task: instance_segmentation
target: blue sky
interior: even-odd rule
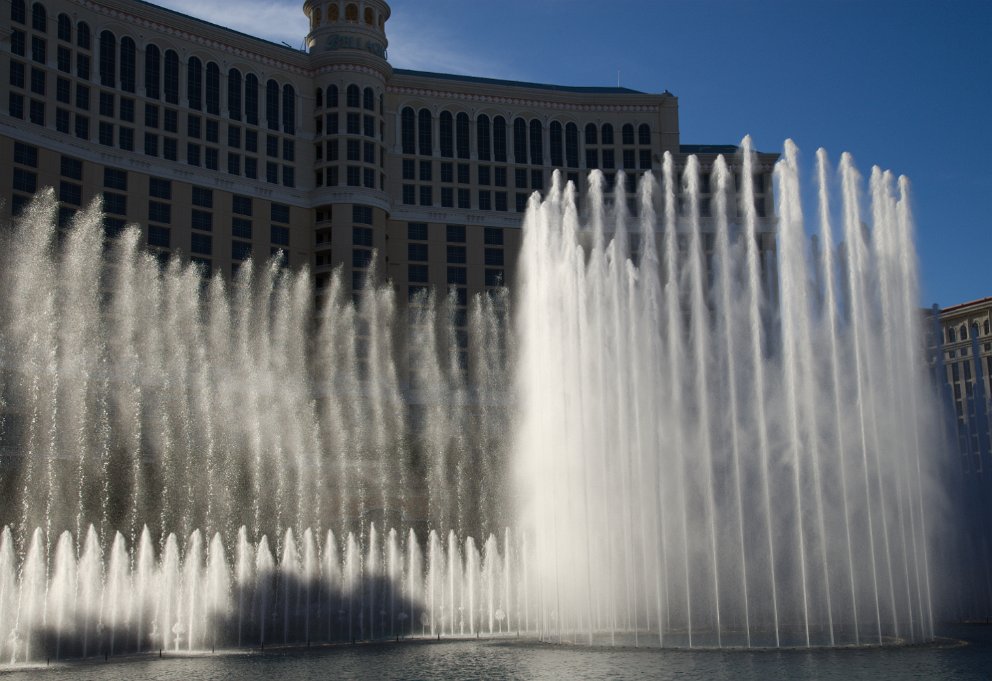
[[[607,3],[588,0],[391,0],[392,17],[387,24],[390,63],[398,67],[563,84],[616,85],[618,72],[623,86],[650,92],[670,91],[679,97],[681,137],[684,143],[735,143],[750,133],[761,150],[778,151],[787,137],[799,144],[808,176],[817,147],[825,146],[835,164],[843,150],[851,152],[864,175],[874,164],[911,178],[921,267],[922,303],[947,305],[992,295],[992,43],[992,0],[616,0]],[[158,0],[158,4],[298,48],[308,28],[300,0],[239,0],[234,14],[229,0]]]

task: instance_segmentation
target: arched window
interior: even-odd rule
[[[494,160],[498,162],[507,162],[507,139],[506,120],[501,116],[496,116],[493,121],[493,138]]]
[[[489,161],[491,157],[490,132],[490,118],[484,114],[480,114],[477,118],[477,153],[479,160]]]
[[[123,91],[134,93],[136,86],[136,46],[134,41],[129,37],[122,37],[120,45],[120,86]]]
[[[334,108],[338,107],[338,90],[337,86],[332,84],[327,87],[326,107],[330,108]]]
[[[313,9],[311,17],[311,24],[313,30],[320,24],[321,15],[321,11],[319,7]]]
[[[432,155],[433,151],[432,144],[432,119],[430,111],[424,107],[418,114],[418,137],[419,153],[422,155]]]
[[[328,11],[328,21],[339,21],[339,9],[336,3],[334,3],[329,6]]]
[[[228,75],[228,105],[229,117],[234,120],[241,120],[242,114],[242,74],[237,68],[230,68]]]
[[[469,118],[466,113],[462,112],[456,116],[456,147],[458,159],[466,159],[470,158],[470,147]]]
[[[514,137],[514,163],[527,164],[527,150],[526,133],[527,129],[526,122],[521,118],[514,119],[514,127],[513,131]]]
[[[963,323],[959,328],[959,337],[961,341],[967,340],[968,336],[967,325]]]
[[[567,166],[571,168],[575,168],[579,167],[578,136],[578,129],[575,123],[570,122],[565,127],[565,139],[566,161]]]
[[[99,71],[101,85],[108,87],[115,87],[116,83],[116,39],[113,33],[105,30],[100,34]]]
[[[259,91],[259,82],[257,76],[250,73],[245,76],[245,119],[247,123],[254,125],[258,125]]]
[[[206,66],[205,93],[205,99],[206,109],[209,114],[219,115],[220,111],[220,75],[219,66],[213,62],[208,62]]]
[[[613,126],[608,123],[602,125],[601,133],[602,145],[613,145],[614,141]]]
[[[369,111],[375,111],[375,97],[373,89],[370,87],[366,87],[363,92],[363,108]]]
[[[90,48],[90,30],[88,26],[85,22],[79,22],[77,25],[77,45],[79,48],[89,50]]]
[[[172,50],[166,50],[164,58],[164,94],[166,102],[172,104],[178,104],[179,100],[179,59],[177,53]],[[208,85],[209,83],[209,69],[208,67]]]
[[[266,119],[268,128],[274,130],[278,130],[279,126],[278,122],[279,108],[280,89],[276,81],[271,79],[267,81],[266,90]]]
[[[634,129],[633,125],[629,123],[622,126],[622,144],[627,145],[634,145]]]
[[[532,119],[530,123],[530,163],[536,165],[543,165],[543,128],[541,122],[537,119]]]
[[[71,42],[72,23],[68,15],[63,13],[58,15],[58,39],[67,42]]]
[[[984,323],[984,335],[988,335],[992,334],[992,323],[990,323],[990,320],[985,320]]]
[[[563,133],[562,125],[557,121],[552,121],[549,127],[550,160],[553,167],[560,167],[564,166],[563,141],[562,137]]]
[[[189,105],[191,109],[202,110],[203,75],[202,68],[202,62],[196,57],[191,57],[188,62],[187,67],[187,90]]]
[[[153,44],[149,44],[145,50],[145,79],[146,97],[154,99],[159,99],[160,95],[160,63],[161,57],[159,49]]]
[[[401,111],[401,135],[402,153],[407,154],[416,154],[415,137],[415,114],[413,108],[407,107]]]
[[[956,336],[955,331],[953,327],[948,327],[947,331],[948,343],[952,343],[956,341]]]
[[[358,9],[357,5],[353,4],[348,4],[345,9],[345,19],[349,21],[358,21]]]
[[[361,98],[360,88],[354,84],[348,86],[346,93],[346,106],[353,108],[359,108],[361,104],[360,100]]]
[[[638,131],[638,143],[642,145],[651,145],[651,134],[649,126],[646,124],[640,124]]]
[[[315,108],[323,108],[323,89],[318,87],[315,91]]]
[[[11,21],[14,22],[24,24],[26,21],[26,9],[24,0],[11,0]]]
[[[364,20],[367,25],[374,25],[375,21],[374,17],[374,13],[372,9],[367,6],[364,11]]]
[[[283,86],[282,97],[282,110],[283,132],[290,134],[295,134],[295,90],[291,85],[287,84]]]
[[[451,113],[447,111],[442,111],[439,120],[439,138],[440,156],[447,158],[451,158],[454,154],[454,121]]]
[[[44,33],[47,32],[47,14],[43,5],[37,2],[33,4],[32,11],[32,27],[35,31]]]
[[[592,123],[588,123],[585,127],[585,145],[594,145],[598,144],[597,139],[597,129],[596,125]]]

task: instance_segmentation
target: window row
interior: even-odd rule
[[[348,108],[361,109],[374,112],[376,108],[376,97],[373,88],[369,87],[361,88],[355,84],[349,84],[345,90],[345,104]],[[339,90],[336,84],[331,84],[326,89],[320,88],[315,89],[315,105],[316,109],[325,108],[333,109],[340,106]],[[384,99],[380,93],[379,100],[379,114],[384,113]]]
[[[579,141],[578,126],[574,123],[551,122],[546,128],[540,120],[517,117],[512,122],[512,141],[513,163],[545,166],[546,160],[553,167],[579,168]],[[433,114],[426,107],[416,111],[411,107],[405,107],[401,113],[401,148],[403,154],[430,156],[435,155]],[[454,115],[444,110],[438,118],[436,155],[447,158],[471,159],[470,141],[472,136],[469,116],[463,112]],[[501,115],[493,118],[481,113],[475,120],[476,155],[479,160],[508,162],[508,123]],[[614,145],[613,125],[603,123],[601,137],[596,125],[591,123],[586,126],[585,137],[586,146],[607,145]],[[650,147],[651,142],[650,126],[641,123],[637,128],[636,145]],[[635,129],[632,123],[622,126],[622,145],[635,146]],[[650,149],[641,149],[640,159],[649,163],[641,167],[650,167]],[[623,149],[625,159],[628,152],[633,160],[634,149]],[[545,133],[547,133],[547,151],[545,147]]]

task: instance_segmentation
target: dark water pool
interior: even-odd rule
[[[746,680],[792,679],[892,681],[907,679],[951,679],[992,681],[992,625],[945,627],[942,642],[930,646],[870,649],[758,651],[699,651],[591,648],[512,641],[416,641],[397,644],[378,643],[304,650],[268,650],[263,654],[233,654],[186,657],[136,657],[63,664],[57,666],[0,670],[2,681],[68,678],[75,680],[126,681],[146,679],[160,681],[216,681],[261,679],[307,681],[338,679],[629,679]]]

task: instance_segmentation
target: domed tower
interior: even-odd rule
[[[392,70],[386,59],[385,25],[391,10],[384,0],[305,0],[304,11],[311,22],[306,41],[314,71],[315,189],[316,231],[314,268],[318,292],[326,285],[332,268],[341,263],[356,289],[362,286],[366,273],[373,270],[373,252],[376,260],[374,272],[385,272],[385,233],[389,201],[385,189],[385,128],[384,95]]]

